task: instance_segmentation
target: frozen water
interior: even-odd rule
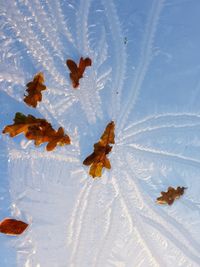
[[[10,123],[17,111],[45,118],[56,128],[63,126],[72,139],[72,145],[58,148],[52,152],[46,152],[44,146],[36,148],[22,136],[11,139],[1,134],[0,145],[1,178],[0,187],[0,209],[1,219],[10,215],[28,222],[30,226],[26,233],[17,238],[0,237],[0,266],[9,267],[15,266],[24,267],[113,267],[184,266],[189,267],[200,266],[200,198],[199,194],[200,178],[200,37],[199,33],[200,15],[200,2],[196,0],[150,0],[146,1],[116,0],[64,0],[60,1],[48,0],[2,0],[0,10],[0,43],[1,47],[0,86],[0,122],[1,128]],[[104,171],[101,179],[92,179],[88,174],[88,168],[82,165],[83,159],[92,152],[93,144],[98,140],[109,120],[116,121],[116,143],[110,156],[112,169]],[[40,70],[44,73],[47,89],[43,94],[43,100],[35,110],[26,106],[23,100],[25,85]],[[65,61],[68,57],[78,61],[81,56],[89,56],[93,62],[92,67],[86,69],[84,79],[80,79],[80,88],[76,90],[72,89]],[[169,186],[183,186],[188,187],[184,196],[170,207],[157,205],[154,200]]]

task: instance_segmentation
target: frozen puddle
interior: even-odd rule
[[[72,145],[57,148],[52,152],[46,152],[44,146],[37,148],[23,137],[10,138],[2,135],[2,169],[3,180],[1,185],[5,200],[0,201],[6,208],[3,215],[9,216],[9,205],[13,217],[24,220],[30,224],[29,229],[19,237],[0,240],[0,244],[16,250],[16,260],[14,254],[11,265],[4,249],[0,256],[4,267],[18,266],[33,267],[114,267],[182,266],[191,267],[200,266],[200,198],[199,194],[200,176],[200,58],[199,54],[200,40],[198,26],[200,22],[200,1],[160,0],[143,1],[81,0],[46,1],[34,0],[18,1],[1,1],[1,69],[0,74],[1,92],[1,128],[11,123],[16,111],[46,118],[57,128],[61,125],[71,137]],[[116,142],[109,156],[113,168],[109,171],[105,169],[101,179],[93,179],[88,175],[89,169],[81,163],[92,151],[94,143],[98,141],[107,123],[112,120],[116,121]],[[36,110],[27,107],[23,101],[26,82],[31,81],[36,72],[44,72],[45,82],[48,89],[43,93],[43,99]],[[74,90],[69,79],[69,71],[66,65],[66,59],[71,58],[77,62],[81,56],[92,58],[92,66],[86,69],[79,89]],[[184,195],[171,206],[163,206],[155,203],[156,198],[169,187],[184,186],[188,188]],[[4,165],[8,158],[8,167]]]

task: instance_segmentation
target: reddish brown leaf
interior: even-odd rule
[[[28,224],[22,221],[17,220],[8,218],[6,218],[0,222],[0,232],[5,234],[8,235],[19,235],[23,233],[26,229],[28,226]]]
[[[94,143],[94,152],[86,158],[83,162],[83,164],[88,166],[91,165],[89,174],[94,178],[95,177],[101,177],[103,167],[104,167],[110,170],[111,166],[109,159],[107,158],[107,154],[112,150],[112,146],[108,145],[110,144],[114,144],[115,143],[114,138],[115,137],[114,133],[115,125],[113,121],[111,121],[106,127],[106,128],[98,143]]]
[[[79,86],[79,79],[83,77],[83,73],[84,73],[86,67],[91,66],[92,62],[90,58],[87,58],[83,59],[83,57],[81,57],[79,62],[79,66],[77,66],[77,65],[73,60],[69,59],[66,62],[66,63],[68,67],[71,72],[70,73],[70,78],[72,82],[73,87],[76,88]]]
[[[16,113],[14,121],[14,124],[6,126],[3,131],[3,133],[9,133],[11,137],[13,137],[21,133],[24,133],[26,138],[30,140],[34,140],[35,145],[38,146],[43,143],[48,142],[47,146],[46,147],[47,151],[50,151],[54,149],[57,145],[62,146],[66,144],[70,144],[70,139],[68,135],[64,134],[64,130],[61,126],[57,131],[53,129],[50,123],[49,123],[44,119],[38,119],[31,115],[26,116],[21,113]]]
[[[42,83],[44,83],[44,78],[43,73],[39,72],[34,78],[33,81],[29,82],[26,86],[28,87],[26,90],[28,94],[29,95],[25,95],[24,100],[24,101],[26,104],[35,108],[38,105],[36,104],[42,100],[42,96],[41,91],[46,90],[46,86]]]
[[[166,192],[161,192],[161,194],[162,196],[157,198],[157,203],[161,204],[165,204],[172,205],[175,199],[181,198],[179,197],[184,194],[184,190],[187,188],[183,187],[177,187],[177,189],[175,189],[172,187],[168,187],[168,191]]]

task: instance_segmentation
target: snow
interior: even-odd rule
[[[0,218],[11,217],[29,222],[30,226],[24,234],[16,238],[0,235],[0,266],[9,267],[117,267],[181,266],[192,267],[200,266],[200,198],[199,194],[200,176],[200,85],[199,22],[200,1],[194,0],[150,0],[146,1],[94,0],[25,0],[21,1],[1,0],[0,19],[1,66],[0,71],[0,121],[1,129],[12,121],[16,112],[21,112],[45,118],[56,128],[62,126],[72,139],[72,145],[58,148],[51,152],[45,152],[45,146],[36,148],[21,135],[12,139],[4,135],[0,135]],[[101,179],[93,179],[88,175],[89,169],[81,163],[93,151],[93,144],[97,142],[107,124],[112,119],[116,124],[116,142],[109,156],[112,167],[111,171],[105,169]],[[31,80],[37,72],[43,72],[47,89],[43,94],[43,100],[35,110],[26,106],[23,100],[25,84]],[[73,90],[69,78],[69,71],[65,63],[67,58],[79,61],[80,56],[92,58],[93,63],[86,70],[79,89]],[[156,198],[169,187],[184,186],[188,188],[183,196],[171,206],[163,206],[155,203]]]

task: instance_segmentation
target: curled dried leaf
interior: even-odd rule
[[[52,151],[57,145],[62,146],[67,145],[65,144],[70,144],[70,139],[68,135],[64,134],[64,130],[61,126],[58,130],[59,131],[55,131],[54,134],[49,135],[49,138],[48,143],[46,147],[47,151]]]
[[[91,165],[89,173],[93,178],[96,177],[101,177],[103,167],[104,167],[110,170],[111,166],[109,159],[107,157],[107,156],[110,152],[112,150],[112,146],[108,145],[110,144],[114,144],[115,143],[114,138],[115,137],[114,133],[115,125],[113,121],[111,121],[106,127],[106,128],[98,143],[94,143],[94,152],[86,158],[83,162],[83,164],[88,166]]]
[[[14,219],[8,218],[6,218],[0,222],[0,232],[5,234],[8,235],[19,235],[23,233],[26,229],[28,226],[28,224],[22,221]]]
[[[35,108],[37,105],[42,99],[42,95],[41,91],[46,90],[46,86],[42,83],[44,83],[44,78],[43,73],[39,72],[41,73],[36,74],[33,80],[34,81],[29,82],[26,86],[28,87],[26,90],[26,91],[28,94],[24,96],[24,101],[26,104]]]
[[[15,136],[22,133],[26,134],[30,128],[31,127],[36,126],[34,127],[38,127],[41,125],[46,123],[46,120],[42,119],[36,119],[34,116],[30,115],[26,116],[23,114],[19,112],[17,112],[13,121],[15,122],[11,125],[6,126],[3,130],[3,133],[9,133],[10,137],[14,137]]]
[[[83,74],[85,70],[85,68],[92,65],[92,62],[90,58],[87,58],[83,59],[83,57],[81,57],[79,62],[79,66],[77,66],[77,65],[73,60],[69,59],[66,62],[66,63],[68,67],[71,72],[70,73],[70,78],[72,82],[73,87],[76,88],[79,86],[79,79],[83,77]]]
[[[47,146],[46,147],[47,151],[52,151],[57,145],[61,146],[65,145],[70,144],[70,139],[68,135],[64,133],[64,130],[61,126],[57,131],[53,129],[51,124],[44,119],[38,119],[31,115],[25,116],[24,114],[20,113],[16,113],[14,120],[14,124],[6,126],[3,131],[3,133],[9,133],[11,138],[21,133],[24,133],[25,137],[30,140],[34,140],[35,145],[38,146],[43,143],[48,142]]]
[[[165,204],[172,205],[175,199],[181,198],[179,197],[184,194],[184,190],[188,188],[184,187],[177,187],[177,189],[176,189],[172,187],[168,187],[168,191],[167,192],[163,192],[162,190],[161,195],[162,196],[157,198],[157,203],[161,204]]]

